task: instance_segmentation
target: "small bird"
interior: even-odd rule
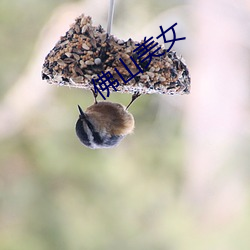
[[[97,102],[96,97],[97,97],[96,93],[92,91],[95,99],[95,103],[86,109],[85,113],[79,105],[78,106],[79,112],[80,114],[75,127],[77,136],[84,145],[92,149],[105,148],[110,148],[118,145],[121,140],[127,135],[132,133],[134,128],[134,119],[131,113],[127,111],[128,108],[140,94],[136,92],[132,97],[132,99],[128,106],[126,107],[118,103],[107,102]]]

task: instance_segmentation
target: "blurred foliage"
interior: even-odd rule
[[[65,2],[71,2],[68,0],[52,0],[54,1],[46,0],[41,1],[39,0],[21,0],[15,1],[1,0],[0,5],[0,33],[1,31],[0,40],[0,53],[1,57],[0,66],[0,97],[2,97],[7,88],[15,81],[25,68],[33,49],[39,33],[42,27],[56,6]]]
[[[76,99],[84,108],[94,101],[90,93],[83,93],[78,90],[70,90],[66,88],[57,88],[54,98],[43,104],[48,107],[48,112],[36,113],[25,128],[12,138],[4,140],[0,145],[0,155],[1,175],[0,188],[1,192],[0,243],[0,248],[4,250],[15,249],[55,249],[165,249],[165,239],[160,235],[156,236],[159,240],[150,241],[151,230],[158,224],[151,218],[156,216],[158,221],[165,212],[165,208],[171,210],[170,202],[178,191],[178,184],[182,178],[180,174],[182,143],[177,134],[181,133],[178,114],[168,123],[157,118],[157,109],[159,104],[156,97],[147,96],[138,100],[135,109],[132,105],[131,112],[135,115],[137,129],[135,134],[130,136],[115,149],[95,151],[82,147],[75,136],[73,128],[77,116]],[[43,25],[51,14],[54,8],[65,1],[6,1],[0,3],[1,32],[0,49],[1,56],[0,79],[2,83],[0,87],[2,96],[24,69],[34,48],[37,37]],[[131,97],[113,93],[112,100],[126,104]],[[163,155],[162,152],[165,148],[169,149]]]

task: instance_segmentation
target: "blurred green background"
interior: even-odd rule
[[[178,21],[177,37],[185,36],[187,40],[177,42],[173,48],[185,58],[192,77],[192,93],[188,96],[170,96],[148,95],[139,98],[129,111],[135,116],[136,126],[135,133],[129,136],[115,149],[91,150],[82,146],[75,135],[74,126],[78,116],[77,103],[86,108],[93,103],[92,94],[87,91],[49,85],[41,80],[41,70],[43,59],[58,39],[80,13],[91,15],[95,24],[101,23],[105,28],[109,1],[25,0],[11,1],[1,0],[0,5],[0,194],[0,250],[7,250],[83,250],[129,249],[141,250],[189,250],[207,249],[220,250],[250,250],[250,188],[249,183],[250,149],[249,54],[250,5],[248,1],[191,1],[141,1],[116,1],[113,34],[124,39],[131,37],[138,39],[157,34],[161,24],[166,28]],[[109,100],[126,105],[132,96],[113,93]]]

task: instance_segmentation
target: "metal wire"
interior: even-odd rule
[[[110,3],[108,15],[107,31],[108,34],[111,34],[113,19],[114,12],[115,0],[110,0]]]

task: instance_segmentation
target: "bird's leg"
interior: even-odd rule
[[[132,96],[132,98],[129,104],[127,105],[126,110],[130,107],[133,102],[140,96],[142,95],[137,91],[138,92],[135,92]]]
[[[97,104],[98,103],[96,97],[97,99],[98,93],[99,92],[95,92],[91,87],[91,90],[93,94],[95,102],[94,104]]]

